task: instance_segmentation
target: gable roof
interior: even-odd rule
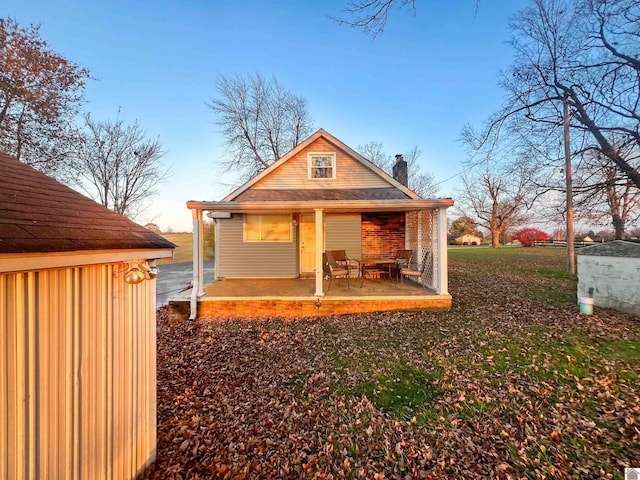
[[[418,195],[403,185],[381,169],[328,132],[321,128],[282,157],[234,191],[225,197],[222,201],[267,201],[290,200],[351,200],[420,199]],[[302,190],[288,190],[289,196],[283,197],[287,192],[283,190],[277,191],[271,190],[258,193],[250,190],[252,186],[271,174],[288,161],[320,138],[331,143],[368,169],[376,174],[390,184],[390,188],[372,189],[363,188],[359,189],[324,189]]]
[[[600,256],[636,258],[640,258],[640,243],[620,240],[617,240],[590,246],[583,247],[575,250],[577,255]]]
[[[10,156],[0,152],[0,253],[31,253],[64,252],[88,250],[153,249],[170,249],[176,247],[173,243],[128,219],[114,212],[42,173]]]

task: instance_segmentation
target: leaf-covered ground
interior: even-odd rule
[[[211,321],[168,323],[165,310],[158,311],[158,446],[156,463],[144,475],[144,479],[267,478],[439,479],[450,478],[624,478],[624,467],[640,466],[640,318],[596,307],[593,316],[580,315],[575,301],[576,279],[564,273],[564,256],[560,250],[471,248],[450,251],[450,288],[455,304],[450,312],[400,312],[317,318]]]

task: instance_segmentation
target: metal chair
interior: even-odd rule
[[[344,267],[348,268],[352,270],[356,270],[359,268],[357,263],[351,260],[346,254],[346,250],[332,250],[330,252],[339,267]]]
[[[420,283],[424,289],[427,289],[426,282],[424,276],[427,269],[431,269],[433,265],[433,261],[431,251],[428,249],[423,258],[422,264],[420,266],[416,266],[416,268],[411,268],[411,265],[400,269],[400,280],[402,284],[404,284],[404,276],[420,278],[421,279]]]
[[[337,264],[330,250],[323,253],[323,271],[325,275],[329,277],[329,284],[326,290],[330,289],[333,278],[338,278],[338,285],[340,285],[340,281],[343,277],[347,279],[347,288],[350,289],[350,270],[348,267],[340,266]]]
[[[392,268],[396,275],[396,279],[400,280],[399,279],[400,272],[402,268],[408,268],[411,260],[413,256],[413,250],[397,250],[395,256],[395,264]]]

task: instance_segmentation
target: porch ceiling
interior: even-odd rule
[[[454,202],[449,198],[442,199],[420,200],[356,200],[292,201],[248,202],[223,201],[219,202],[199,201],[187,201],[187,208],[194,210],[223,212],[236,213],[272,213],[295,212],[312,212],[317,209],[321,209],[325,212],[336,213],[381,212],[428,210],[451,207]]]

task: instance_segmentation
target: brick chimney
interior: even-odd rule
[[[393,166],[392,172],[393,174],[393,178],[404,186],[408,187],[408,168],[407,163],[404,159],[402,154],[397,154],[399,155],[395,155],[396,162]]]

